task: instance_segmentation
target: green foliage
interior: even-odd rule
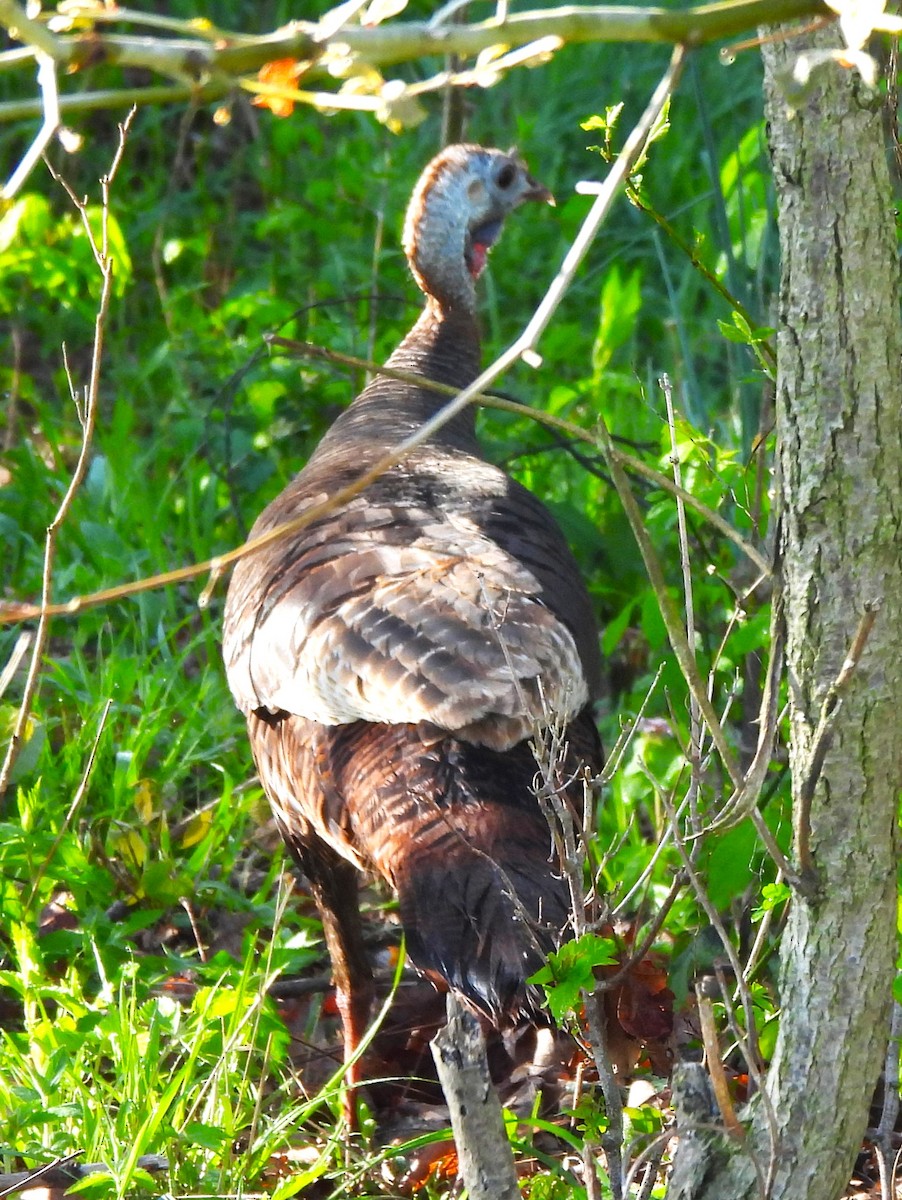
[[[593,992],[595,981],[594,968],[613,964],[616,960],[616,946],[612,939],[601,937],[592,933],[586,933],[580,937],[563,944],[558,951],[549,954],[546,965],[530,977],[530,982],[545,986],[548,1006],[557,1023],[562,1023],[579,1007],[581,992]]]
[[[764,885],[761,890],[761,904],[752,911],[752,920],[757,921],[762,920],[765,914],[787,903],[791,898],[791,890],[786,883],[770,883]]]
[[[123,1196],[153,1183],[137,1162],[145,1153],[165,1153],[196,1186],[230,1187],[235,1141],[250,1138],[245,1153],[259,1171],[280,1140],[282,1120],[259,1125],[265,1079],[285,1069],[288,1034],[264,994],[265,978],[249,956],[240,968],[222,954],[205,964],[203,974],[212,981],[196,987],[189,1005],[149,984],[147,965],[90,937],[84,945],[93,969],[85,977],[76,954],[59,978],[52,964],[72,953],[76,939],[55,934],[38,940],[25,923],[11,925],[13,968],[0,972],[0,985],[19,1000],[23,1016],[21,1028],[0,1032],[0,1052],[6,1067],[0,1080],[0,1110],[6,1114],[0,1136],[22,1154],[38,1158],[65,1154],[78,1145],[89,1160],[107,1162],[111,1174],[88,1176],[75,1190],[101,1196]],[[309,1116],[316,1106],[307,1104],[294,1117]],[[270,1093],[266,1108],[277,1098]]]

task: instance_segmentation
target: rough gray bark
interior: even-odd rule
[[[449,1108],[460,1170],[471,1200],[521,1200],[510,1143],[504,1127],[500,1101],[490,1079],[484,1038],[476,1017],[464,1007],[453,991],[447,995],[447,1023],[432,1041],[432,1050],[442,1088]]]
[[[894,212],[878,100],[853,73],[830,64],[791,120],[778,83],[803,44],[798,39],[765,47],[766,95],[783,256],[778,358],[778,425],[782,502],[782,548],[792,724],[791,763],[798,853],[804,794],[811,792],[810,843],[816,888],[811,898],[795,897],[781,947],[781,1021],[779,1041],[765,1084],[774,1120],[759,1101],[746,1139],[771,1183],[772,1200],[834,1200],[847,1185],[886,1045],[896,939],[897,806],[902,774],[902,341]],[[669,1193],[695,1200],[744,1200],[760,1194],[748,1153],[732,1148],[728,1160],[691,1189]],[[823,738],[818,724],[864,613],[875,601],[880,608],[860,661]],[[839,46],[836,27],[819,34],[816,45]]]

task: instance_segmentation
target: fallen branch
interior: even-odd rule
[[[14,1193],[40,1186],[47,1189],[67,1189],[91,1174],[111,1174],[109,1167],[103,1163],[92,1163],[80,1164],[74,1161],[79,1156],[80,1152],[60,1158],[35,1170],[0,1174],[0,1199]],[[138,1168],[151,1173],[168,1171],[169,1163],[163,1155],[149,1154],[138,1157],[136,1164]]]

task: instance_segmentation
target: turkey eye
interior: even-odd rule
[[[516,169],[513,164],[507,163],[500,170],[496,178],[496,183],[500,188],[505,190],[511,186],[516,176]]]

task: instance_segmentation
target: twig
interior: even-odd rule
[[[668,589],[661,562],[646,529],[644,518],[614,447],[612,436],[600,413],[598,425],[600,443],[615,487],[637,543],[650,581],[654,590],[670,643],[686,682],[698,705],[722,761],[736,789],[741,786],[742,776],[733,752],[727,741],[723,726],[712,705],[674,603]]]
[[[708,1071],[719,1110],[725,1126],[730,1134],[742,1140],[745,1136],[745,1131],[737,1116],[730,1096],[724,1071],[711,998],[709,994],[710,977],[697,979],[695,986],[697,1008]]]
[[[773,754],[773,746],[779,722],[779,688],[783,670],[785,631],[783,617],[783,593],[779,578],[774,578],[769,636],[770,656],[758,717],[759,735],[755,755],[742,781],[725,803],[714,821],[701,832],[706,834],[732,828],[755,809]]]
[[[598,782],[604,784],[610,781],[614,776],[631,742],[635,736],[653,695],[657,687],[664,669],[664,663],[658,667],[654,677],[648,687],[638,711],[622,729],[614,745],[608,754],[605,764]]]
[[[633,951],[628,959],[618,970],[616,974],[599,981],[596,991],[608,991],[613,989],[628,975],[635,965],[643,961],[650,951],[665,920],[679,894],[685,885],[685,880],[681,875],[673,880],[667,896],[661,904],[639,947]]]
[[[685,240],[672,224],[648,202],[640,190],[630,188],[630,202],[652,219],[661,229],[669,244],[675,245],[688,259],[691,265],[716,292],[724,299],[731,309],[739,314],[746,322],[750,329],[755,329],[757,323],[749,311],[714,272],[702,259],[691,244]],[[776,365],[776,355],[769,341],[765,340],[754,344],[751,348],[756,355],[760,352],[765,355],[768,370],[772,373]]]
[[[19,634],[9,658],[0,675],[0,700],[2,698],[18,670],[24,658],[33,639],[33,634],[29,631],[24,631]]]
[[[690,730],[689,743],[690,785],[688,794],[690,821],[694,830],[700,829],[700,816],[698,810],[698,797],[701,785],[702,727],[698,701],[690,689],[689,702]],[[695,626],[692,576],[685,509],[682,499],[678,496],[676,500],[677,525],[684,598],[686,641],[694,657],[695,637]],[[658,382],[664,394],[671,445],[671,463],[674,483],[682,490],[682,477],[677,438],[672,389],[670,378],[665,373]]]
[[[645,1177],[634,1200],[648,1200],[656,1179],[660,1164],[668,1145],[678,1131],[672,1127],[652,1139],[636,1157],[624,1179],[623,1189],[624,1195],[629,1195],[630,1189],[637,1174],[644,1165],[647,1169]]]
[[[806,772],[799,793],[796,828],[796,858],[803,877],[812,877],[814,869],[810,847],[810,815],[814,795],[833,736],[834,722],[843,701],[844,695],[858,666],[881,605],[879,599],[867,603],[840,670],[834,682],[828,689],[822,705],[819,721],[813,738]]]
[[[750,984],[758,967],[758,961],[769,934],[770,929],[777,907],[770,907],[764,914],[759,924],[754,942],[749,952],[743,972],[743,979]],[[783,880],[783,872],[778,870],[774,882],[779,885]]]
[[[0,606],[0,622],[79,612],[89,606],[118,599],[164,585],[181,582],[212,571],[219,572],[246,556],[305,527],[349,501],[428,440],[474,400],[520,357],[537,362],[533,349],[554,314],[630,170],[680,74],[685,55],[684,48],[678,47],[648,106],[625,143],[550,287],[521,335],[477,379],[403,441],[397,444],[359,477],[322,502],[307,508],[302,515],[270,530],[242,546],[206,562],[193,564],[144,580],[76,598],[61,605],[51,605],[45,595],[40,606],[20,604]],[[612,459],[615,451],[607,433]]]
[[[133,113],[119,127],[119,144],[109,171],[101,181],[103,221],[100,244],[95,240],[84,201],[77,199],[67,186],[67,190],[79,212],[102,277],[102,288],[95,323],[90,379],[86,390],[84,406],[79,412],[82,434],[79,456],[66,492],[47,531],[42,579],[42,595],[38,626],[22,699],[0,774],[0,802],[4,797],[16,759],[20,751],[32,704],[38,686],[43,654],[49,632],[52,589],[57,536],[86,474],[99,401],[100,375],[107,318],[112,293],[114,261],[109,251],[107,222],[110,190],[124,152],[127,136]]]
[[[60,127],[61,121],[55,59],[39,50],[36,55],[38,67],[37,76],[42,98],[43,122],[33,141],[5,185],[0,191],[0,200],[11,200],[30,174]]]
[[[733,1031],[747,1064],[749,1073],[761,1094],[770,1142],[771,1152],[767,1180],[762,1192],[767,1197],[771,1178],[776,1166],[779,1137],[777,1120],[772,1101],[766,1089],[758,1063],[758,1054],[755,1042],[754,1016],[750,990],[744,976],[738,955],[718,913],[702,883],[678,826],[676,813],[670,798],[647,769],[642,767],[659,796],[668,814],[675,844],[696,897],[720,940],[735,978],[746,1020],[745,1027],[748,1032],[744,1035],[733,1015],[733,1007],[726,988],[722,985],[722,997]],[[756,1173],[760,1167],[755,1159]]]

